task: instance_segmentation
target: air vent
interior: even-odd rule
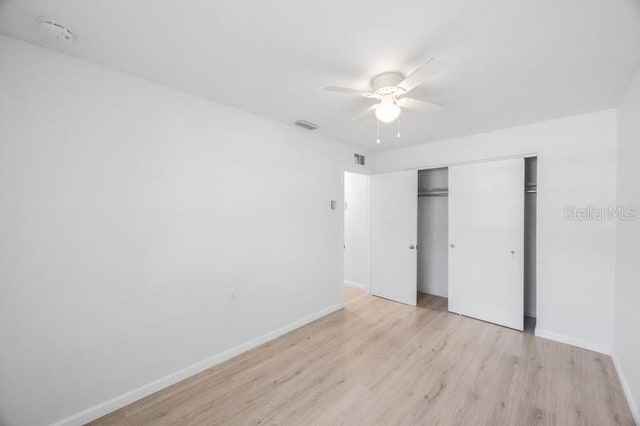
[[[360,165],[365,165],[365,156],[360,154],[355,153],[354,156],[354,163]]]
[[[318,129],[319,126],[314,123],[310,122],[306,120],[299,120],[295,122],[295,125],[303,128],[309,130],[314,130]]]

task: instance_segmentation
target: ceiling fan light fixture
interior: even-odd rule
[[[395,102],[389,103],[382,102],[375,110],[375,115],[378,120],[385,123],[390,123],[394,121],[399,117],[401,112],[401,109]]]

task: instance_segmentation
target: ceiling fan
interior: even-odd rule
[[[384,73],[377,76],[371,81],[372,91],[361,91],[355,89],[331,86],[325,87],[326,91],[339,93],[373,99],[379,102],[370,106],[355,117],[357,119],[370,112],[375,110],[375,115],[378,120],[385,123],[390,123],[398,119],[403,108],[429,113],[437,112],[441,109],[442,105],[406,96],[411,91],[431,78],[446,70],[449,66],[446,62],[436,58],[431,58],[406,77],[399,73],[395,72]]]

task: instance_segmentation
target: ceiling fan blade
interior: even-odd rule
[[[354,115],[353,121],[357,121],[361,119],[363,117],[371,112],[375,111],[376,107],[380,104],[376,103],[375,103],[362,111],[355,116]]]
[[[438,58],[432,57],[403,80],[398,86],[404,89],[408,92],[423,83],[448,69],[450,64]]]
[[[443,105],[424,101],[412,98],[406,97],[401,98],[397,101],[401,107],[412,110],[419,111],[425,113],[435,113],[440,111],[443,107]]]
[[[374,94],[372,92],[368,92],[355,89],[339,87],[331,86],[323,88],[326,91],[338,93],[368,98],[374,97]]]

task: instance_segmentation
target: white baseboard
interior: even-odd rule
[[[608,355],[612,354],[610,346],[603,345],[580,339],[564,335],[546,330],[536,327],[535,336],[559,342]]]
[[[622,368],[614,351],[611,355],[613,363],[619,378],[626,398],[630,409],[632,413],[636,425],[640,425],[640,416],[638,408],[635,404],[632,394],[624,375]]]
[[[344,283],[345,286],[354,288],[361,289],[366,291],[366,287],[364,284],[356,283],[351,281],[345,280]]]
[[[322,310],[268,333],[194,364],[190,366],[120,395],[56,422],[50,426],[71,426],[82,425],[132,403],[169,386],[210,368],[244,352],[276,338],[320,318],[342,309],[344,305],[340,303]]]

